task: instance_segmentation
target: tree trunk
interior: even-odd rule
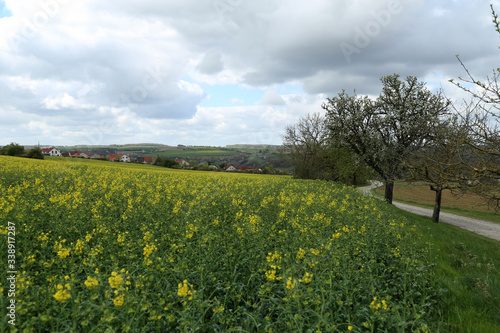
[[[433,189],[436,193],[435,200],[435,204],[433,213],[432,217],[432,221],[436,223],[440,222],[439,221],[440,209],[441,205],[442,189]]]
[[[393,196],[394,182],[389,180],[386,180],[385,189],[385,201],[390,204],[392,204]]]

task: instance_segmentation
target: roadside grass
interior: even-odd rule
[[[500,242],[463,230],[454,226],[443,223],[436,224],[431,222],[430,218],[419,216],[400,210],[400,214],[416,224],[427,239],[431,246],[430,254],[432,259],[437,265],[435,269],[438,285],[443,289],[447,290],[443,295],[440,301],[440,310],[439,314],[440,320],[449,324],[451,332],[468,332],[489,333],[500,332]]]
[[[459,195],[455,195],[448,191],[443,191],[441,211],[467,217],[499,223],[500,223],[500,214],[495,213],[494,209],[489,208],[485,200],[479,196],[471,194]],[[400,183],[395,183],[393,200],[400,202],[410,204],[424,208],[433,209],[434,205],[435,192],[431,191],[426,185],[419,185]],[[372,190],[372,193],[384,197],[385,186]]]

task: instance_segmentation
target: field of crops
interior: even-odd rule
[[[232,149],[184,149],[179,149],[175,150],[167,150],[159,152],[149,153],[144,156],[159,156],[169,158],[181,158],[186,159],[207,158],[211,157],[232,156],[237,156],[241,154],[238,150]]]
[[[288,177],[178,171],[150,167],[80,160],[74,163],[52,160],[40,161],[0,156],[0,262],[7,263],[9,222],[15,226],[16,305],[14,326],[21,331],[46,332],[189,332],[193,331],[208,332],[417,332],[436,331],[435,302],[438,296],[423,243],[416,229],[394,214],[383,203],[360,195],[356,190],[327,182],[294,180]],[[8,295],[7,268],[5,263],[0,274],[2,320],[0,331],[12,330],[6,310],[11,299]]]

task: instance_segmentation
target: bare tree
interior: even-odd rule
[[[294,174],[300,178],[317,178],[324,167],[323,162],[323,158],[327,137],[327,133],[324,118],[318,113],[309,114],[299,119],[298,123],[286,127],[283,139],[284,148],[290,151],[292,162],[294,169]]]
[[[442,192],[446,190],[454,192],[463,190],[465,184],[475,182],[475,173],[469,173],[470,169],[464,166],[463,160],[466,146],[464,140],[467,136],[467,127],[465,123],[459,121],[457,117],[452,117],[446,124],[436,135],[431,143],[420,150],[410,155],[404,162],[407,173],[405,177],[405,181],[410,182],[422,182],[429,186],[430,189],[435,192],[435,201],[432,219],[433,222],[439,222],[441,206]]]
[[[500,132],[499,128],[500,122],[500,68],[494,69],[491,75],[486,77],[485,82],[475,78],[457,54],[457,58],[466,73],[466,77],[460,77],[458,82],[451,79],[450,81],[458,87],[471,94],[472,98],[472,102],[466,104],[465,110],[461,114],[470,129],[470,134],[465,141],[470,149],[470,157],[463,162],[471,168],[481,180],[475,183],[471,188],[475,192],[488,198],[495,204],[496,209],[500,209]],[[492,4],[491,8],[495,30],[500,34],[500,22]],[[474,89],[470,88],[471,85]]]
[[[351,151],[348,148],[337,145],[335,140],[330,137],[325,117],[318,113],[312,113],[300,118],[297,123],[286,127],[283,139],[283,146],[289,153],[291,157],[291,163],[294,169],[294,176],[298,178],[331,180],[353,185],[357,185],[365,183],[370,176],[370,171],[361,159],[360,159]]]

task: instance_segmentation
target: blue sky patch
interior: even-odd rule
[[[247,87],[235,84],[227,84],[225,85],[201,85],[205,93],[211,97],[202,101],[199,105],[203,107],[226,107],[242,105],[254,105],[264,97],[266,90],[262,89]],[[303,90],[301,85],[283,84],[269,90],[275,90],[279,95],[303,94]]]
[[[12,12],[7,8],[6,9],[5,3],[4,1],[0,1],[0,18],[6,17],[10,17],[12,16]]]
[[[257,89],[233,84],[229,84],[225,85],[201,85],[205,93],[210,96],[201,102],[199,106],[206,107],[227,107],[241,105],[253,105],[263,97],[264,93],[261,89]]]

